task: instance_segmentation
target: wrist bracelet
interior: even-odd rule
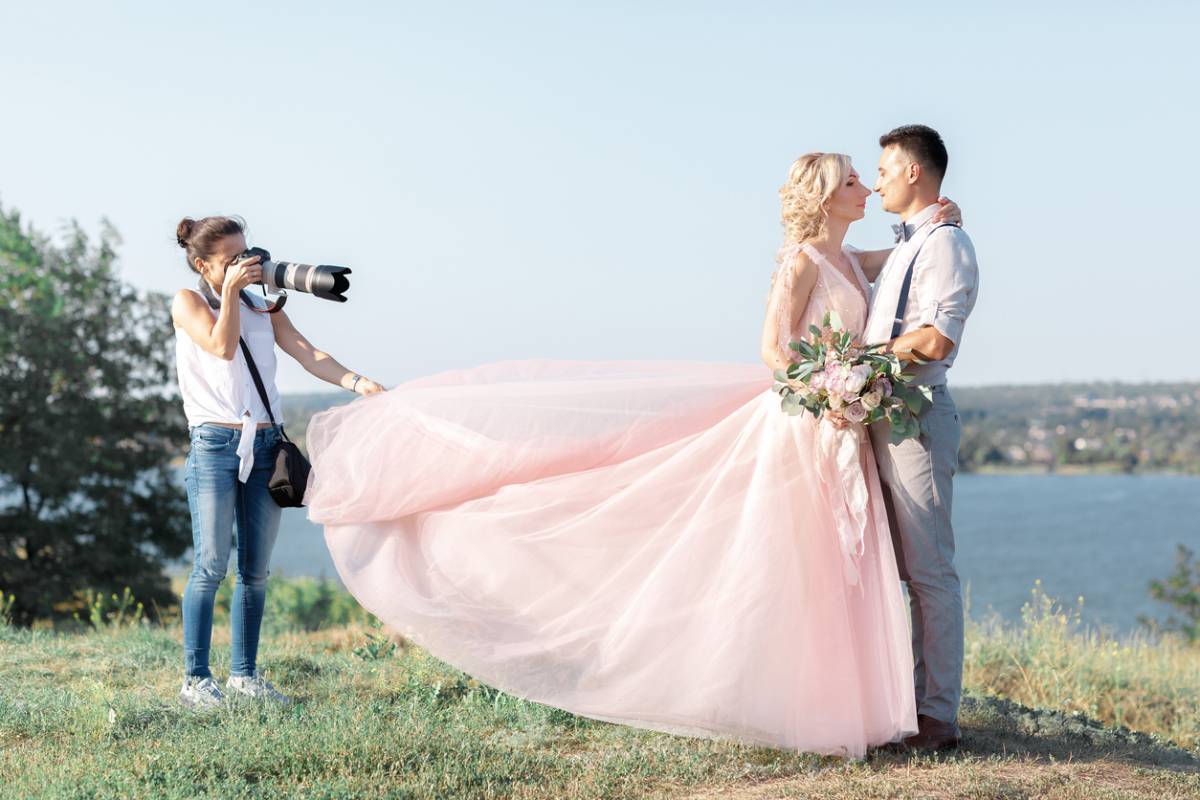
[[[362,378],[361,374],[356,373],[354,379],[350,388],[350,391],[355,392],[358,381]]]

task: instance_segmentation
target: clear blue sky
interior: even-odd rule
[[[878,135],[898,124],[921,121],[941,130],[952,156],[945,192],[961,203],[979,255],[982,291],[951,380],[959,385],[1080,379],[1199,380],[1196,167],[1200,16],[1195,3],[964,4],[864,3],[609,4],[592,12],[574,4],[172,3],[5,3],[0,8],[0,67],[6,94],[0,126],[0,202],[49,232],[73,216],[92,231],[106,215],[123,234],[122,275],[140,287],[169,292],[194,281],[172,236],[180,216],[237,212],[250,222],[250,239],[283,258],[349,265],[355,271],[348,305],[294,296],[287,308],[302,331],[349,366],[389,384],[432,371],[509,358],[756,360],[763,304],[779,238],[777,189],[794,157],[815,149],[847,151],[864,174],[875,171]],[[888,245],[890,219],[873,199],[848,239],[864,248]],[[284,391],[328,389],[289,361],[279,376]]]

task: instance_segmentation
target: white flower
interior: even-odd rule
[[[852,393],[857,393],[862,390],[873,375],[873,371],[871,367],[863,363],[852,368],[846,380],[845,390]]]
[[[863,407],[869,411],[873,410],[880,406],[882,399],[882,394],[879,390],[875,390],[864,395],[861,399]]]

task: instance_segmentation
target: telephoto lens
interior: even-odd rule
[[[313,265],[282,261],[277,262],[272,260],[269,251],[260,247],[253,247],[243,252],[241,258],[259,256],[262,269],[262,284],[272,291],[289,290],[309,293],[320,298],[337,302],[344,302],[348,299],[344,295],[348,291],[350,268],[331,265]]]

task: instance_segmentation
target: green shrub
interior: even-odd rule
[[[122,627],[148,623],[143,604],[135,599],[129,587],[125,587],[121,595],[113,594],[107,595],[88,588],[80,593],[87,619],[83,620],[77,611],[74,615],[75,620],[96,630],[111,627]]]
[[[1183,544],[1177,546],[1176,570],[1164,580],[1152,580],[1149,586],[1152,598],[1169,605],[1182,614],[1182,618],[1171,616],[1162,624],[1144,617],[1140,618],[1141,623],[1151,628],[1181,633],[1190,643],[1200,642],[1200,563],[1193,563],[1193,552]]]
[[[263,621],[264,630],[273,631],[314,631],[325,628],[367,623],[370,616],[349,593],[333,580],[302,577],[293,578],[273,576],[268,579],[267,593]],[[216,597],[215,614],[227,619],[237,578],[231,576],[221,586]]]
[[[6,594],[0,590],[0,627],[6,627],[12,625],[12,611],[15,601],[15,597],[10,594]]]
[[[366,642],[352,650],[353,654],[366,661],[373,661],[387,658],[393,655],[397,649],[397,645],[388,635],[377,632],[382,629],[382,624],[373,617],[370,622],[371,631],[366,633]]]

